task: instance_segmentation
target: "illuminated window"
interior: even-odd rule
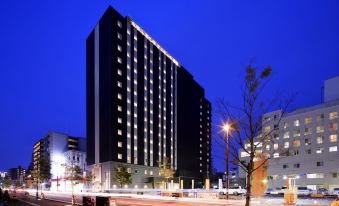
[[[322,125],[320,125],[316,127],[316,131],[317,133],[321,133],[324,132],[324,126]]]
[[[119,106],[118,104],[117,109],[118,111],[122,112],[122,106]]]
[[[117,24],[121,29],[122,25],[121,20],[120,22],[118,19]]]
[[[287,129],[289,127],[289,123],[288,122],[284,122],[284,129]]]
[[[312,128],[305,128],[305,135],[309,135],[312,134]]]
[[[309,124],[312,123],[312,117],[305,117],[305,124]]]
[[[318,136],[317,139],[317,144],[322,144],[323,142],[323,136]]]
[[[275,158],[279,158],[279,153],[274,153],[273,156]]]
[[[330,120],[338,118],[338,112],[333,112],[329,113],[329,118]]]
[[[121,148],[122,146],[122,142],[120,141],[118,141],[118,147]]]
[[[118,132],[118,135],[122,135],[122,130],[118,130],[117,134]]]
[[[289,142],[284,142],[284,146],[285,150],[287,148],[289,148]]]
[[[316,151],[317,154],[322,154],[324,152],[324,148],[318,148]]]
[[[119,87],[122,88],[122,84],[119,80],[117,83],[118,88]]]
[[[329,136],[329,141],[332,142],[337,142],[337,134],[333,134]]]
[[[119,33],[117,33],[117,35],[118,39],[122,40],[122,35]]]
[[[118,117],[120,118],[117,119],[118,123],[122,123],[122,118]]]
[[[270,151],[268,150],[270,150],[270,145],[266,145],[266,150]]]
[[[270,126],[266,126],[264,129],[264,130],[266,133],[270,132]]]
[[[293,132],[293,136],[296,137],[300,136],[300,130],[294,130]]]
[[[296,119],[298,120],[294,120],[294,126],[296,127],[300,126],[300,120]]]
[[[283,136],[285,139],[288,138],[289,138],[289,133],[290,132],[286,131]]]
[[[330,126],[329,127],[330,131],[336,131],[338,128],[338,123],[330,123]]]
[[[117,72],[118,75],[122,76],[122,70],[118,69]]]
[[[117,57],[117,59],[118,63],[122,64],[122,59],[119,57]]]
[[[274,145],[274,150],[277,150],[279,146],[276,142]]]
[[[293,142],[293,146],[296,147],[300,147],[300,140],[294,140]]]
[[[305,139],[305,144],[306,146],[311,145],[311,140],[308,138]]]
[[[337,150],[337,146],[331,146],[333,147],[329,147],[329,152],[336,152]]]
[[[121,52],[122,51],[122,47],[119,45],[117,45],[118,52],[119,50]]]
[[[118,153],[118,159],[122,159],[122,154]]]
[[[122,98],[122,94],[118,93],[117,97],[119,97],[117,98],[121,100]]]
[[[322,173],[311,173],[313,174],[308,174],[306,175],[308,179],[313,179],[324,178],[324,174]]]

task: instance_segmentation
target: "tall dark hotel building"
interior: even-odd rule
[[[133,180],[132,187],[146,188],[151,187],[150,179],[156,180],[159,176],[158,163],[167,159],[172,168],[176,170],[176,176],[183,178],[201,181],[208,177],[211,169],[211,104],[204,96],[204,89],[195,81],[190,73],[139,26],[128,17],[124,17],[111,7],[109,7],[88,37],[86,42],[87,90],[87,161],[94,173],[94,186],[98,189],[110,189],[116,187],[114,176],[115,167],[125,165],[132,174]]]

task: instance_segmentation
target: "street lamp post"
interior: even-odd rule
[[[224,131],[225,131],[226,147],[225,151],[226,157],[226,199],[229,199],[229,134],[230,126],[227,122],[223,127]]]

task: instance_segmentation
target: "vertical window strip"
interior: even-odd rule
[[[129,136],[127,135],[127,145],[129,145],[129,147],[127,147],[127,163],[131,163],[131,146],[130,148],[131,142],[131,119],[131,112],[130,114],[131,108],[131,81],[131,68],[127,68],[127,110],[127,133]],[[127,35],[127,56],[127,65],[131,65],[131,60],[130,55],[128,56],[131,52],[131,47],[129,46],[128,45],[131,45],[131,36],[129,35]],[[131,27],[130,23],[127,23],[127,29],[129,32]]]

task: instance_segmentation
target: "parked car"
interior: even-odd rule
[[[332,192],[332,194],[338,195],[339,198],[339,188],[334,188]]]
[[[317,194],[321,194],[325,195],[329,194],[329,191],[325,188],[320,188],[317,190]]]
[[[228,191],[228,194],[233,195],[238,195],[245,194],[246,192],[246,190],[240,186],[233,186],[235,187],[230,187]],[[225,188],[223,191],[224,194],[226,194],[227,189]]]
[[[298,195],[306,195],[304,196],[309,195],[311,194],[311,190],[306,187],[298,187],[297,192]]]
[[[265,194],[269,195],[270,194],[274,194],[275,190],[272,188],[268,188],[265,192]]]

